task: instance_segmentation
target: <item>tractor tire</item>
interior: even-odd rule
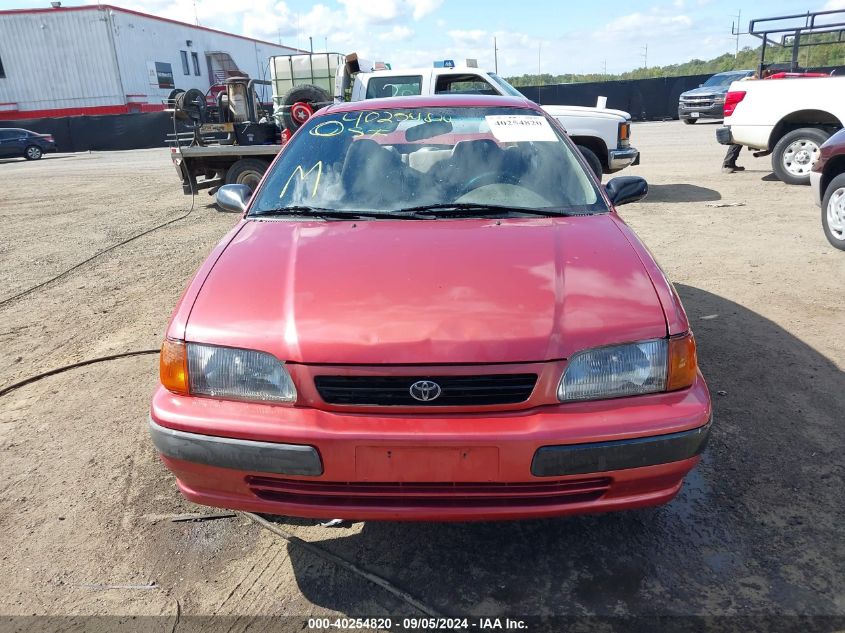
[[[314,112],[330,104],[332,100],[331,96],[323,89],[313,85],[306,85],[292,87],[284,96],[282,100],[282,117],[285,127],[292,132],[296,131]]]
[[[250,187],[254,191],[270,164],[262,160],[251,158],[243,158],[234,163],[226,173],[225,184],[244,184]]]

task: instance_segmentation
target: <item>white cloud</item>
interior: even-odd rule
[[[492,38],[485,30],[451,30],[447,33],[457,45],[475,45]]]
[[[663,36],[689,30],[694,21],[687,15],[666,15],[661,12],[654,11],[649,13],[642,13],[638,12],[616,18],[597,31],[597,35],[603,39],[610,37],[622,37],[626,39],[643,39],[645,33],[648,37]]]
[[[409,39],[414,34],[413,30],[405,26],[397,25],[391,29],[382,33],[377,36],[380,41],[400,41]]]
[[[845,9],[845,0],[828,0],[824,6],[822,10],[834,10]]]
[[[434,12],[443,4],[443,0],[407,0],[409,5],[412,7],[412,15],[415,20],[419,20],[424,17]]]

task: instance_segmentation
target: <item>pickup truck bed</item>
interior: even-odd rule
[[[773,170],[781,180],[789,184],[808,184],[811,167],[818,156],[819,148],[828,137],[843,127],[845,120],[845,77],[801,77],[780,79],[749,80],[732,83],[726,98],[724,128],[717,129],[717,140],[724,144],[738,144],[771,153]]]

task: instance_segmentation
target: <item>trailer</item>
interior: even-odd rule
[[[174,117],[174,132],[179,122],[190,131],[182,134],[175,132],[171,138],[171,158],[182,183],[183,192],[190,195],[204,189],[213,195],[219,186],[226,184],[244,184],[255,188],[269,165],[293,132],[317,110],[332,103],[338,76],[346,75],[346,66],[358,58],[353,55],[347,56],[337,53],[319,53],[274,56],[270,58],[270,81],[232,77],[204,94],[198,90],[173,91],[168,98],[168,109]],[[256,86],[272,85],[272,103],[261,103]],[[341,81],[339,100],[344,95]],[[357,72],[358,66],[354,63],[350,68]]]

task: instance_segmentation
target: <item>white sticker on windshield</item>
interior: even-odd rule
[[[559,140],[548,122],[543,116],[511,115],[494,116],[490,115],[485,117],[493,135],[498,140],[504,142],[555,141]]]

